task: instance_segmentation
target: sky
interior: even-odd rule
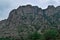
[[[45,9],[49,6],[47,5],[54,5],[56,8],[56,6],[60,6],[60,0],[0,0],[0,20],[3,20],[8,18],[10,11],[19,7],[20,6],[30,4],[34,6],[37,6],[43,9]]]

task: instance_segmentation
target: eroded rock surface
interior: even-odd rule
[[[5,20],[0,21],[0,37],[7,37],[5,36],[9,37],[8,36],[16,37],[23,36],[21,37],[26,37],[27,39],[27,35],[32,32],[37,30],[38,31],[43,30],[41,29],[54,28],[60,29],[60,6],[56,7],[50,5],[50,7],[49,5],[47,9],[42,9],[36,6],[28,5],[25,6],[21,6],[16,9],[14,9],[10,12],[9,17]]]

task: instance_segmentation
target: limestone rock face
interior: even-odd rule
[[[16,9],[14,9],[10,12],[9,17],[5,20],[0,21],[0,37],[7,37],[5,36],[9,37],[7,36],[15,37],[19,37],[19,36],[24,38],[25,36],[27,39],[27,35],[30,33],[32,33],[32,32],[37,30],[38,31],[42,30],[43,29],[52,28],[56,28],[60,29],[60,6],[56,7],[52,6],[48,6],[48,8],[46,9],[42,9],[36,6],[27,5],[25,6],[21,6]]]

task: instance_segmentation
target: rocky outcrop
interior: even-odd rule
[[[39,31],[43,29],[54,28],[60,29],[60,7],[58,7],[60,6],[56,7],[50,5],[50,7],[49,5],[47,9],[42,9],[36,6],[27,5],[25,6],[21,6],[16,9],[14,9],[10,12],[9,17],[5,20],[0,21],[0,37],[4,37],[8,36],[15,37],[19,37],[19,36],[24,38],[25,36],[27,39],[27,35],[32,32],[35,31]]]

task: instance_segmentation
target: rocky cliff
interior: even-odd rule
[[[27,39],[27,35],[32,32],[35,31],[39,31],[45,29],[51,28],[55,28],[60,29],[60,6],[56,7],[55,7],[51,5],[46,8],[47,9],[42,9],[36,6],[28,5],[24,6],[20,6],[16,9],[13,9],[10,13],[8,18],[4,20],[0,21],[0,37],[9,37],[7,36],[16,37],[20,37],[18,36],[25,38],[26,37]]]

